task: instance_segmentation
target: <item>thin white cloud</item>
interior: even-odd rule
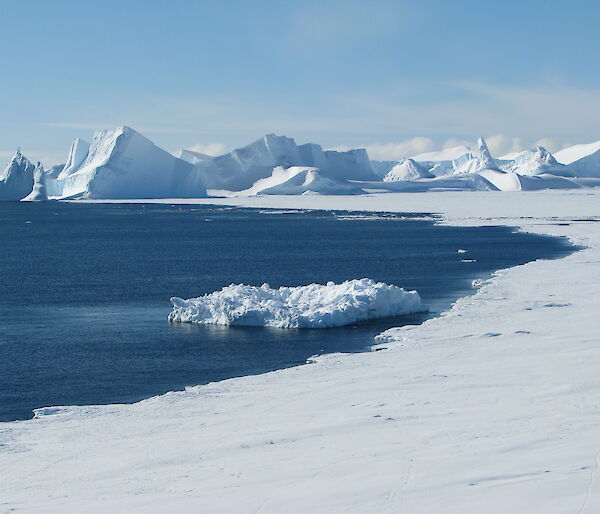
[[[224,155],[227,151],[227,146],[222,143],[210,143],[206,144],[197,144],[187,148],[189,150],[207,155],[213,156]]]
[[[371,159],[388,161],[398,160],[422,153],[434,150],[436,147],[432,139],[425,137],[413,137],[415,138],[397,142],[377,143],[360,146],[366,149]],[[352,148],[344,145],[331,148],[331,149],[341,151],[348,150]]]

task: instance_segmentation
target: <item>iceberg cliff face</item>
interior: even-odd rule
[[[417,291],[406,291],[399,287],[367,279],[346,281],[338,285],[330,281],[327,285],[314,284],[305,286],[271,289],[267,283],[260,287],[233,284],[218,291],[193,299],[172,298],[173,309],[169,316],[170,321],[208,324],[254,326],[263,326],[283,328],[323,328],[347,325],[371,319],[394,316],[425,311]]]
[[[59,179],[63,179],[76,172],[83,163],[88,155],[90,147],[90,144],[78,138],[75,138],[70,148],[67,161],[57,178]]]
[[[46,184],[46,179],[47,175],[41,163],[38,162],[33,173],[34,179],[33,189],[31,193],[21,201],[48,201],[48,196]]]
[[[203,160],[196,164],[196,168],[203,178],[208,188],[238,191],[248,189],[259,180],[270,177],[275,167],[287,168],[299,166],[304,167],[315,167],[333,178],[342,179],[372,180],[376,178],[365,150],[352,150],[347,152],[325,151],[318,145],[314,144],[297,145],[292,138],[269,134],[251,144],[233,151],[225,155]]]
[[[67,174],[67,169],[62,172],[57,182],[50,185],[52,193],[63,198],[74,197],[103,199],[150,198],[178,197],[186,198],[207,196],[203,181],[194,170],[192,165],[155,146],[152,142],[131,128],[123,126],[116,129],[96,132],[88,153],[81,165]]]
[[[18,151],[17,151],[0,177],[0,201],[19,201],[31,193],[34,182],[33,178],[35,166]]]

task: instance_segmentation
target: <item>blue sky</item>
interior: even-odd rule
[[[598,63],[600,3],[589,1],[423,1],[401,0],[241,1],[141,0],[88,2],[76,1],[1,0],[0,61],[2,68],[0,103],[0,157],[6,158],[20,145],[26,155],[52,163],[64,160],[71,139],[79,135],[89,140],[94,129],[128,124],[171,152],[185,146],[216,151],[243,145],[269,132],[288,135],[301,142],[316,141],[327,147],[368,146],[379,157],[470,141],[480,134],[491,136],[493,149],[503,152],[541,142],[555,149],[567,144],[600,140],[600,69]]]

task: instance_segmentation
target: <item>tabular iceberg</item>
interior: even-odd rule
[[[196,160],[195,168],[202,176],[207,188],[237,191],[248,189],[259,180],[270,177],[274,168],[307,167],[318,168],[329,176],[339,180],[376,180],[377,177],[372,168],[367,152],[363,149],[350,150],[346,152],[324,151],[320,145],[310,143],[298,146],[293,138],[269,134],[242,148],[237,149],[227,154],[211,158]],[[189,161],[192,157],[188,152],[182,151],[181,156]]]
[[[282,287],[273,290],[267,283],[259,287],[240,284],[233,284],[215,292],[200,297],[187,300],[175,297],[171,299],[173,309],[169,316],[170,321],[207,324],[274,327],[283,328],[325,328],[347,325],[362,321],[425,311],[419,295],[416,291],[406,291],[402,288],[366,279],[346,281],[340,284],[330,282],[325,285],[317,284],[294,287]]]

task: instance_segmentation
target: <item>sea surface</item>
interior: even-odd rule
[[[518,233],[503,227],[468,228],[437,225],[431,216],[347,213],[324,211],[263,211],[227,207],[142,204],[0,203],[0,421],[31,418],[33,409],[43,406],[131,402],[187,386],[299,365],[315,354],[368,351],[375,335],[388,328],[408,323],[418,323],[447,309],[454,300],[473,291],[472,280],[488,278],[493,271],[540,258],[556,258],[572,252],[574,248],[562,239]],[[362,323],[342,328],[302,330],[208,326],[168,323],[171,296],[190,299],[233,283],[283,285],[300,285],[365,277],[419,291],[430,313]]]

